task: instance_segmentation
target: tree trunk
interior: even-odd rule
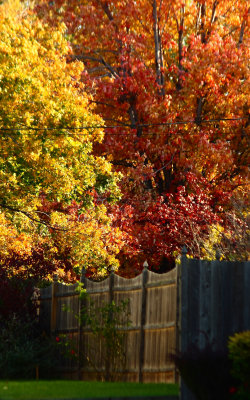
[[[159,24],[157,12],[157,7],[156,0],[153,0],[152,7],[153,5],[153,13],[154,29],[154,33],[155,55],[155,59],[156,75],[156,79],[157,83],[159,86],[158,93],[159,95],[164,97],[165,95],[164,83],[165,83],[163,72],[162,70],[163,66],[163,57],[162,50],[161,37],[159,29]]]

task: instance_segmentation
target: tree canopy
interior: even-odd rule
[[[184,0],[174,2],[169,0],[117,1],[105,0],[57,0],[51,1],[37,0],[33,2],[10,0],[0,5],[0,103],[0,258],[2,276],[47,277],[56,271],[65,280],[74,280],[83,265],[90,274],[105,274],[108,269],[120,265],[120,273],[128,277],[133,276],[140,270],[145,259],[153,269],[163,272],[172,267],[184,243],[193,257],[214,257],[217,249],[226,259],[247,258],[247,218],[249,99],[249,57],[247,16],[249,11],[245,0]]]
[[[71,61],[81,60],[86,67],[81,79],[96,106],[95,110],[106,121],[105,140],[94,147],[95,152],[105,156],[123,176],[121,184],[122,198],[118,206],[114,206],[111,210],[118,226],[132,237],[131,242],[118,254],[126,276],[131,276],[147,257],[151,267],[166,269],[185,243],[191,254],[197,257],[213,257],[218,249],[228,258],[246,257],[246,206],[248,153],[247,149],[249,120],[248,106],[249,88],[247,29],[248,6],[246,0],[182,0],[178,1],[164,0],[122,1],[102,0],[55,0],[50,2],[37,0],[35,10],[39,16],[53,26],[64,21],[67,27],[67,37],[72,48]]]
[[[2,279],[15,276],[48,278],[55,271],[65,279],[73,279],[82,266],[103,273],[109,268],[119,266],[115,256],[122,244],[122,235],[117,228],[112,226],[112,221],[107,212],[104,201],[108,204],[119,198],[120,192],[117,183],[120,178],[118,173],[112,171],[111,164],[104,157],[92,154],[93,145],[102,141],[104,134],[103,130],[95,128],[104,125],[102,118],[95,113],[91,104],[91,96],[87,93],[80,77],[84,72],[84,64],[76,60],[69,63],[68,59],[72,54],[70,46],[65,37],[65,25],[61,24],[54,28],[38,19],[33,12],[16,1],[9,1],[0,6],[0,146],[0,258]]]

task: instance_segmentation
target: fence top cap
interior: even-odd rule
[[[147,260],[145,260],[143,264],[144,269],[145,268],[148,268],[149,266]]]

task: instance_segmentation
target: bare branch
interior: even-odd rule
[[[200,22],[201,9],[200,4],[198,7],[196,21],[195,25],[196,35],[198,31],[198,29]]]
[[[155,53],[155,59],[156,73],[157,77],[156,80],[160,88],[158,91],[160,96],[164,96],[165,94],[164,83],[164,76],[162,71],[163,65],[163,58],[162,49],[161,38],[159,28],[157,11],[157,7],[156,0],[153,0],[152,7],[153,5],[153,11],[154,29],[154,33]]]
[[[168,167],[173,161],[175,154],[176,156],[176,151],[171,157],[170,161],[162,167],[154,172],[154,176],[155,175],[159,172]]]
[[[241,25],[240,34],[238,43],[237,47],[238,47],[243,43],[243,39],[246,25],[246,19],[244,18]],[[250,12],[250,7],[248,10],[248,15]]]
[[[108,107],[110,107],[115,109],[117,108],[113,105],[105,102],[90,100],[89,99],[89,103],[93,103],[99,105],[104,105]]]
[[[232,34],[234,31],[238,29],[238,27],[235,27],[233,28],[226,34],[222,37],[223,40],[228,36]]]
[[[216,18],[215,16],[216,10],[218,4],[218,0],[215,0],[213,4],[211,19],[210,21],[211,25],[215,22]]]
[[[105,0],[104,2],[100,0],[97,0],[98,3],[101,7],[110,21],[113,21],[114,19],[112,14],[108,6],[108,4]]]
[[[201,124],[201,120],[202,110],[204,102],[204,98],[202,97],[201,97],[197,99],[197,111],[195,121],[197,125],[200,125]]]
[[[206,4],[204,3],[202,3],[201,8],[201,41],[204,45],[205,44],[207,40],[206,36],[205,25],[206,9]]]
[[[111,161],[112,165],[127,167],[136,168],[136,166],[131,162],[127,162],[129,161],[122,159],[124,160],[115,160]]]
[[[100,59],[103,64],[108,70],[109,71],[110,71],[113,76],[113,77],[118,78],[119,78],[119,76],[115,71],[111,65],[106,62],[103,58],[104,57],[100,57]]]

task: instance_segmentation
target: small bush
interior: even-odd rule
[[[7,320],[3,319],[0,319],[0,379],[29,379],[35,378],[38,372],[40,377],[52,377],[55,370],[56,362],[57,358],[55,341],[40,332],[39,328],[36,322],[29,317],[21,318],[13,314],[13,316]]]
[[[129,300],[124,300],[117,303],[113,302],[109,303],[102,302],[99,306],[93,302],[90,297],[84,290],[81,294],[81,298],[85,301],[85,305],[81,310],[81,323],[88,326],[93,336],[94,340],[92,346],[89,343],[86,360],[91,367],[98,373],[100,379],[107,381],[114,381],[120,373],[118,371],[125,370],[126,358],[125,347],[126,349],[126,329],[130,324],[130,307]]]
[[[246,332],[237,333],[230,337],[228,344],[229,354],[229,358],[231,361],[231,375],[237,382],[238,391],[237,389],[237,395],[239,399],[250,399],[250,331],[244,331]]]

